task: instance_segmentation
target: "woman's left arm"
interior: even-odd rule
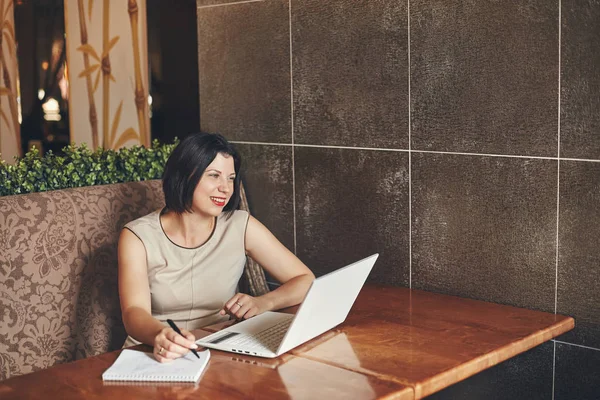
[[[311,270],[291,252],[261,223],[250,215],[245,236],[246,253],[262,266],[269,274],[283,284],[278,288],[262,296],[254,297],[240,293],[233,296],[225,305],[222,314],[228,313],[239,319],[246,319],[267,311],[280,309],[298,304],[302,302],[312,282],[315,278]]]

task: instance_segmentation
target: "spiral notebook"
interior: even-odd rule
[[[158,382],[196,382],[200,377],[210,358],[210,350],[198,351],[200,359],[196,358],[191,352],[185,356],[174,360],[168,363],[160,363],[154,358],[153,354],[134,350],[124,349],[112,366],[107,369],[101,376],[104,381],[135,381]]]

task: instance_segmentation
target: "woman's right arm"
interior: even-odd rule
[[[120,235],[118,247],[118,281],[120,301],[122,316],[126,331],[134,339],[154,347],[154,355],[160,362],[180,357],[188,352],[190,348],[196,348],[194,336],[188,331],[181,329],[186,338],[178,334],[170,327],[166,327],[151,315],[151,298],[148,277],[145,247],[139,238],[128,229],[123,229]]]

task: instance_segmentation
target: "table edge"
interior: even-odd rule
[[[420,399],[459,382],[487,369],[507,360],[517,355],[525,352],[574,328],[575,322],[573,318],[556,314],[559,317],[563,317],[563,319],[544,329],[534,332],[520,339],[475,358],[448,370],[442,372],[428,379],[427,382],[401,382],[414,388],[415,395],[414,399]]]

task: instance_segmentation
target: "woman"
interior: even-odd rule
[[[237,210],[240,200],[240,157],[233,146],[219,134],[198,133],[188,136],[176,147],[166,163],[163,180],[166,208],[128,223],[121,233],[118,246],[119,272],[119,292],[124,325],[129,335],[125,346],[143,343],[153,346],[156,359],[162,363],[183,356],[191,349],[197,348],[191,330],[222,321],[229,318],[246,319],[267,311],[279,309],[301,303],[314,277],[311,271],[292,253],[280,243],[264,225],[244,211]],[[252,257],[283,285],[263,296],[255,297],[235,292],[245,265],[246,255]],[[174,320],[184,336],[178,334],[165,323],[168,318]]]

